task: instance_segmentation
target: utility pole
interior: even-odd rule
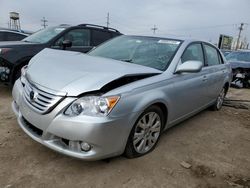
[[[155,34],[156,30],[158,30],[158,27],[157,29],[155,24],[153,28],[150,29],[153,30],[153,34]]]
[[[236,45],[236,51],[238,48],[240,39],[242,30],[243,30],[244,23],[241,23],[239,29],[238,27],[239,31],[239,32]]]
[[[43,17],[42,21],[41,19],[42,25],[40,25],[44,27],[45,29],[47,25],[48,26],[46,23],[49,21],[44,18],[46,17]]]
[[[106,16],[107,19],[106,24],[108,29],[110,22],[109,11],[107,14],[107,18]]]

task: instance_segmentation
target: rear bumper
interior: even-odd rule
[[[12,104],[12,108],[17,117],[18,123],[22,130],[34,140],[55,151],[76,158],[88,160],[97,160],[122,154],[125,148],[128,136],[136,118],[136,114],[132,113],[126,116],[117,118],[105,117],[90,117],[86,116],[72,117],[65,116],[62,112],[75,98],[66,98],[48,114],[42,115],[35,112],[27,105],[22,95],[22,86],[19,80],[15,84],[13,90],[13,96],[14,100]],[[91,145],[91,150],[87,152],[81,150],[80,145],[81,142],[85,142]]]

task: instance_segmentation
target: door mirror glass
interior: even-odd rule
[[[70,48],[72,45],[72,41],[68,40],[64,40],[63,42],[62,40],[62,47],[64,51],[66,48]]]
[[[176,70],[175,73],[182,73],[186,72],[189,73],[187,72],[191,73],[200,72],[202,68],[203,64],[201,61],[197,61],[191,60],[189,61],[187,61],[179,65]]]

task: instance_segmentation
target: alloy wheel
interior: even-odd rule
[[[216,104],[217,109],[220,109],[222,106],[225,96],[225,89],[223,88],[220,93],[217,99],[217,103]]]
[[[136,152],[143,154],[149,151],[157,142],[160,135],[161,127],[161,120],[159,115],[155,112],[149,112],[141,117],[137,123],[135,129],[133,140],[133,145]]]

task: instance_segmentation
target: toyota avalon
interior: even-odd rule
[[[76,52],[51,49],[45,49],[32,58],[29,64],[22,69],[22,75],[15,83],[13,90],[13,99],[12,107],[17,117],[18,123],[25,133],[34,140],[55,151],[73,157],[86,160],[98,160],[124,154],[129,158],[139,157],[152,151],[156,146],[163,131],[180,122],[209,107],[218,110],[222,107],[223,100],[229,87],[231,70],[224,57],[216,47],[209,43],[197,40],[185,39],[176,39],[160,37],[132,36],[120,36],[101,45],[87,54]]]

